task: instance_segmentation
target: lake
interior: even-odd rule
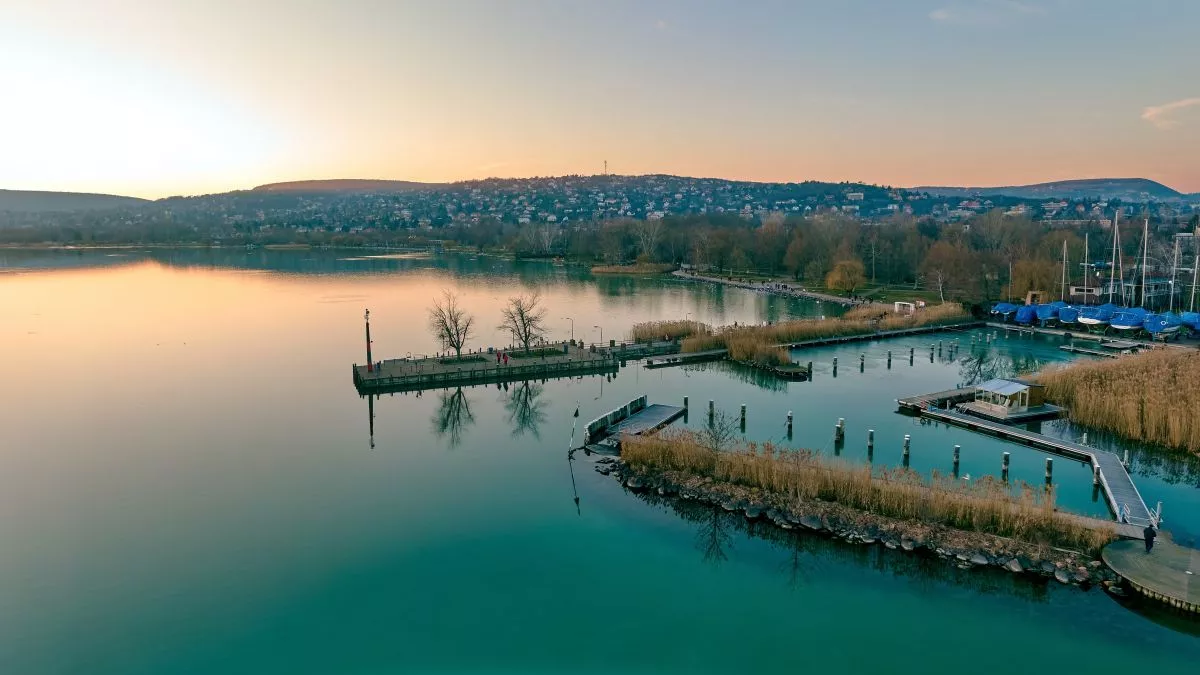
[[[912,469],[949,473],[953,445],[962,445],[962,477],[998,473],[1003,451],[1012,452],[1012,478],[1040,484],[1045,454],[959,429],[923,423],[895,413],[895,397],[947,388],[983,374],[1005,374],[1069,360],[1058,339],[948,332],[793,352],[796,361],[814,363],[814,382],[778,383],[727,363],[650,370],[633,363],[611,378],[599,376],[361,399],[351,384],[351,364],[365,362],[362,314],[369,307],[376,359],[438,351],[426,327],[426,310],[442,290],[452,290],[477,317],[476,347],[505,345],[499,312],[511,294],[540,292],[554,338],[621,339],[636,321],[684,317],[720,325],[838,314],[838,307],[671,279],[595,277],[581,268],[462,255],[369,257],[354,251],[175,250],[0,253],[0,338],[4,383],[0,488],[0,673],[497,673],[964,672],[1000,658],[1045,671],[1192,673],[1200,653],[1196,627],[1150,610],[1132,611],[1105,595],[988,571],[965,572],[935,561],[781,532],[717,511],[627,492],[580,455],[568,462],[576,406],[582,423],[645,393],[652,402],[692,405],[689,426],[701,423],[708,400],[731,415],[747,404],[747,440],[784,440],[786,412],[795,412],[794,444],[866,462],[866,429],[875,429],[875,465],[897,465],[904,433],[912,436]],[[1134,447],[1133,475],[1148,504],[1163,500],[1167,527],[1183,542],[1200,537],[1200,469],[1194,461]],[[1104,517],[1086,465],[1055,459],[1058,502],[1063,509]],[[929,344],[956,339],[959,354],[929,357]],[[1056,421],[1042,431],[1076,439],[1083,431]],[[847,419],[844,448],[831,440],[837,418]],[[1123,451],[1120,441],[1091,433],[1092,442]]]

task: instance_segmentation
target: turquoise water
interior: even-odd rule
[[[808,351],[795,355],[814,362],[816,381],[772,386],[727,364],[656,370],[630,366],[610,380],[599,377],[382,397],[369,407],[350,384],[349,363],[363,360],[361,311],[370,306],[377,355],[435,350],[423,327],[424,308],[441,288],[454,288],[480,317],[481,344],[505,341],[492,327],[506,295],[537,288],[558,317],[573,316],[577,337],[617,336],[636,320],[683,316],[720,323],[825,313],[819,305],[667,280],[593,279],[578,269],[453,257],[355,261],[334,252],[185,252],[133,254],[106,266],[85,253],[68,266],[49,253],[0,278],[0,345],[6,357],[0,501],[0,673],[793,672],[962,672],[997,656],[1061,670],[1192,672],[1200,639],[1161,616],[1130,611],[1107,597],[987,572],[967,573],[899,554],[779,533],[715,511],[683,508],[626,492],[592,470],[587,458],[567,462],[575,405],[584,421],[644,392],[655,402],[692,401],[691,425],[700,423],[708,398],[730,414],[748,404],[748,439],[782,439],[786,411],[796,413],[794,443],[864,462],[866,428],[876,429],[875,464],[898,463],[902,434],[913,435],[912,468],[949,471],[953,444],[963,445],[961,475],[998,471],[1001,451],[1011,451],[1013,477],[1040,483],[1044,455],[957,429],[920,425],[894,412],[896,396],[951,387],[971,375],[1067,358],[1049,339],[997,340],[981,366],[963,363],[970,337],[960,334],[960,360],[928,359],[929,336]],[[1194,466],[1137,455],[1134,469],[1148,502],[1160,499],[1174,529],[1200,522]],[[1064,508],[1101,515],[1085,470],[1056,458],[1059,501]],[[832,445],[836,418],[847,418],[846,447]],[[907,345],[919,347],[910,367]]]

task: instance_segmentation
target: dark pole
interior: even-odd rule
[[[367,309],[364,316],[365,322],[366,344],[367,368],[368,372],[374,372],[374,363],[372,359],[371,342],[369,320],[369,309]]]

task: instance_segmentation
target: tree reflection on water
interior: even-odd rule
[[[542,399],[545,389],[541,384],[524,381],[514,386],[504,400],[504,405],[510,423],[513,427],[512,434],[515,438],[528,433],[536,439],[540,439],[540,426],[545,422],[546,414],[542,409],[543,403]]]
[[[467,427],[474,423],[474,417],[471,411],[469,400],[460,386],[452,392],[447,389],[439,392],[439,403],[432,420],[433,429],[438,436],[447,439],[448,446],[452,448],[457,447],[461,442],[463,433]]]

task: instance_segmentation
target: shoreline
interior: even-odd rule
[[[633,468],[618,457],[604,457],[596,461],[595,471],[615,479],[625,490],[656,492],[660,497],[685,500],[721,507],[724,511],[741,513],[748,521],[764,521],[779,529],[808,533],[863,546],[880,545],[888,549],[937,558],[960,569],[994,567],[1015,574],[1053,580],[1085,590],[1098,585],[1117,597],[1125,597],[1124,581],[1098,557],[1082,552],[1025,542],[989,534],[955,529],[941,525],[881,516],[832,502],[816,501],[788,501],[780,495],[674,471],[655,471]]]

